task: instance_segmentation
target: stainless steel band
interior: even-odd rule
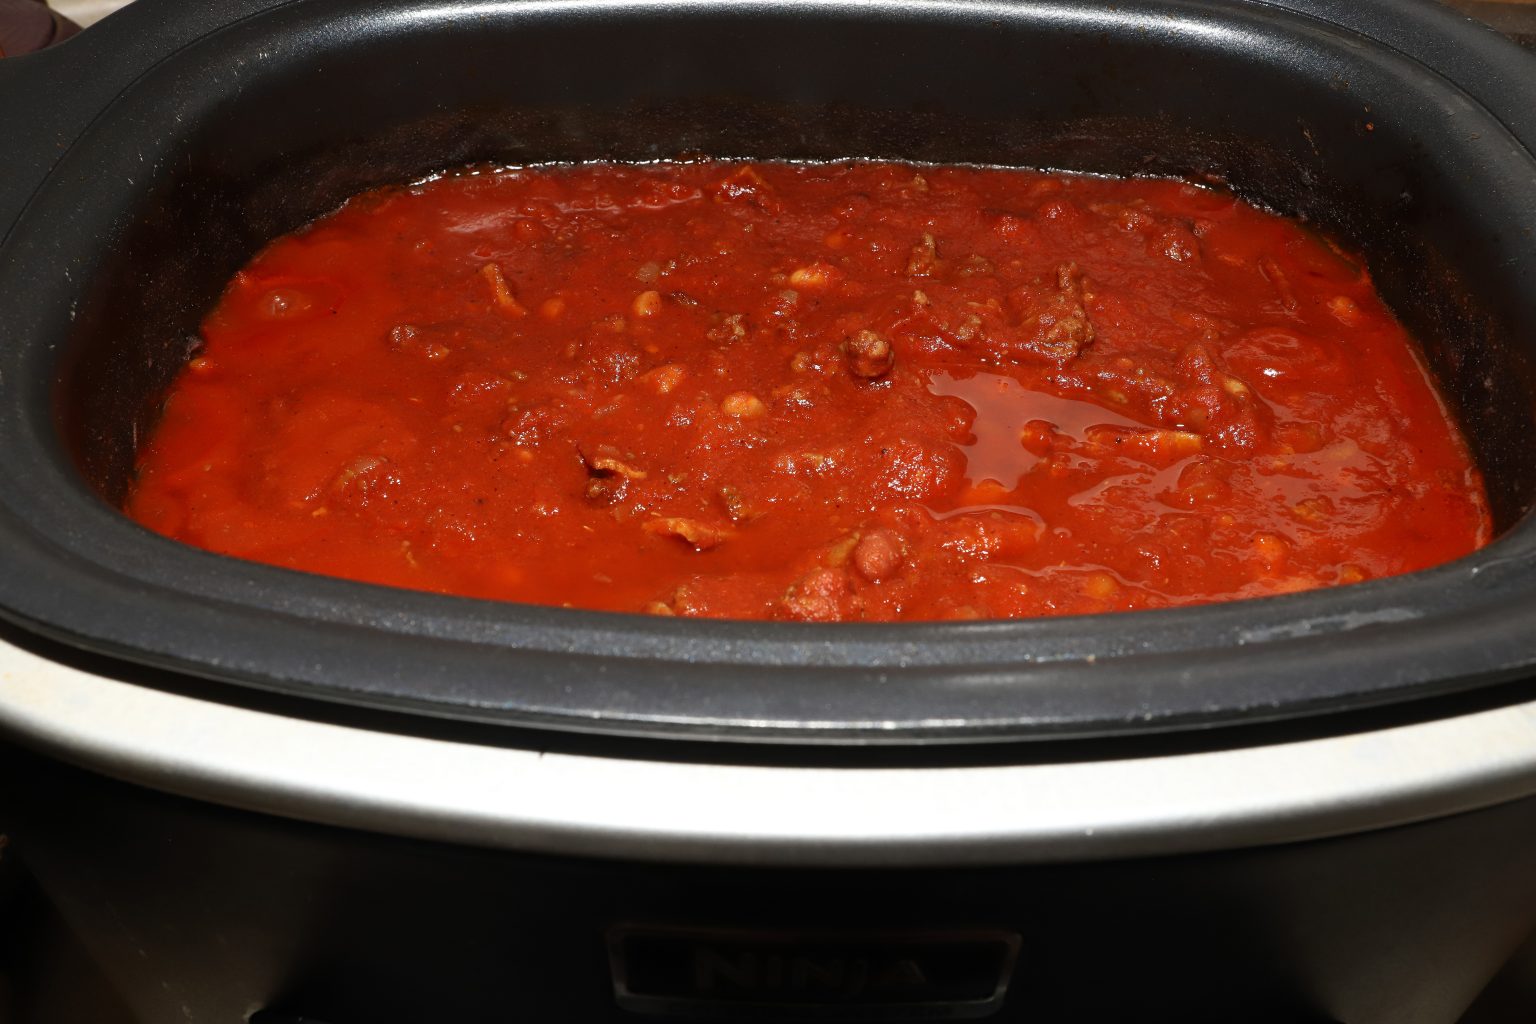
[[[217,704],[82,672],[13,646],[0,644],[0,732],[37,750],[111,776],[182,795],[322,823],[392,834],[537,852],[690,862],[812,866],[989,864],[1096,859],[1198,851],[1312,838],[1407,823],[1536,794],[1536,702],[1358,734],[1232,750],[1096,762],[952,768],[799,768],[702,765],[575,756],[377,732]]]

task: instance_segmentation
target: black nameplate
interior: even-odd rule
[[[723,1016],[733,1020],[775,1018],[831,1021],[975,1019],[989,1015],[1001,1007],[1020,944],[1017,934],[995,931],[830,933],[646,926],[625,924],[611,928],[608,938],[616,1000],[622,1008],[640,1013],[686,1017]]]

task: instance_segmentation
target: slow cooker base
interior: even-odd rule
[[[1536,831],[1536,798],[1416,825],[1334,839],[1220,853],[1090,864],[960,869],[781,870],[627,863],[620,849],[607,861],[485,851],[294,822],[146,791],[10,749],[0,754],[0,826],[139,1021],[239,1021],[261,1007],[335,1024],[640,1019],[615,1007],[605,935],[616,922],[822,934],[988,930],[1019,935],[1019,955],[999,1021],[1122,1023],[1126,1021],[1340,1021],[1346,1024],[1452,1024],[1536,923],[1536,874],[1528,869]]]

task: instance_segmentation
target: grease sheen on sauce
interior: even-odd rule
[[[506,600],[660,614],[828,620],[1031,616],[1170,606],[1267,595],[1404,573],[1464,555],[1487,541],[1491,527],[1479,476],[1412,348],[1360,265],[1299,225],[1191,184],[863,162],[811,165],[706,163],[478,169],[364,194],[304,230],[273,242],[236,276],[203,326],[204,347],[174,385],[125,507],[129,515],[162,534],[227,555],[376,583]]]

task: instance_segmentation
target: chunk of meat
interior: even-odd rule
[[[715,326],[706,331],[706,337],[711,341],[722,344],[732,342],[740,341],[746,338],[748,332],[744,315],[738,313],[726,316]]]
[[[1177,372],[1182,384],[1166,405],[1166,414],[1183,430],[1197,433],[1217,450],[1251,449],[1270,438],[1273,414],[1258,398],[1246,383],[1224,371],[1210,351],[1197,342],[1187,347],[1181,355]]]
[[[507,316],[520,317],[527,315],[527,309],[518,301],[499,266],[493,263],[488,263],[480,268],[480,276],[488,283],[495,306]]]
[[[906,277],[931,277],[937,272],[939,265],[935,237],[930,233],[924,233],[919,243],[912,248],[905,269]]]
[[[674,537],[690,545],[700,552],[715,548],[734,535],[729,529],[687,517],[658,517],[645,523],[643,529],[648,533]]]
[[[906,556],[905,547],[900,536],[890,530],[880,529],[871,531],[863,535],[853,549],[852,560],[855,569],[867,580],[876,582],[891,577],[902,565]]]
[[[846,344],[849,369],[855,376],[867,379],[877,379],[888,373],[894,364],[894,352],[889,342],[875,331],[864,329],[855,333]]]
[[[1021,313],[1020,333],[1006,346],[1013,357],[1044,359],[1062,363],[1077,357],[1094,339],[1094,329],[1084,304],[1084,291],[1080,269],[1074,262],[1058,265],[1054,282],[1037,281],[1015,293],[1014,300]]]
[[[617,448],[607,443],[593,446],[582,445],[577,449],[590,476],[582,494],[589,503],[602,507],[616,504],[627,496],[630,482],[647,479],[648,475],[646,471],[637,468],[623,458]]]
[[[619,450],[611,444],[581,447],[581,456],[590,473],[597,474],[615,474],[630,480],[644,480],[649,476],[646,471],[637,468],[623,459]]]
[[[775,195],[771,186],[753,166],[745,165],[718,182],[713,189],[713,198],[717,203],[752,207],[766,214],[773,215],[782,211],[784,205]]]
[[[862,604],[847,573],[841,569],[819,568],[809,572],[789,588],[779,603],[779,609],[784,617],[808,622],[835,622],[858,618],[862,611]]]

